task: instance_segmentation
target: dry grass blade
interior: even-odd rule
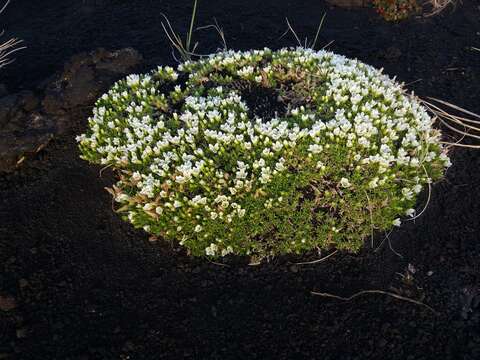
[[[467,128],[473,130],[480,132],[480,127],[476,127],[465,123],[470,122],[472,122],[467,119],[460,117],[452,117],[451,115],[445,114],[450,120],[464,127],[465,131]]]
[[[441,144],[445,144],[448,146],[444,147],[448,150],[451,147],[458,146],[462,146],[462,144],[461,143],[466,136],[464,135],[459,139],[452,143],[450,142],[446,142],[440,141]]]
[[[14,60],[15,59],[10,59],[9,57],[16,52],[26,48],[25,46],[21,47],[17,46],[22,43],[22,41],[14,38],[9,40],[2,44],[0,44],[0,68],[1,68],[13,62]]]
[[[393,231],[393,229],[391,230],[387,233],[385,233],[385,237],[384,238],[381,242],[375,249],[374,251],[375,253],[379,251],[383,246],[383,245],[388,238],[389,236]]]
[[[428,188],[428,192],[427,201],[422,211],[412,218],[411,219],[407,219],[407,221],[412,221],[420,217],[426,210],[431,200],[432,188],[430,180],[428,183],[427,181]],[[424,165],[422,165],[422,167],[427,177],[428,179],[429,177],[429,175]]]
[[[302,44],[297,34],[291,25],[287,17],[286,20],[288,28],[286,32],[280,37],[283,37],[289,31],[291,31],[295,38],[299,46],[302,47]]]
[[[324,13],[322,17],[318,27],[317,30],[315,37],[311,45],[310,46],[311,49],[314,49],[316,45],[320,31],[323,25],[326,15],[326,13]]]
[[[440,118],[441,119],[439,119],[441,123],[451,130],[462,135],[467,136],[478,139],[480,139],[480,136],[473,134],[471,134],[465,131],[462,131],[454,127],[449,124],[444,120]],[[467,127],[473,129],[477,131],[480,131],[478,128],[473,127],[465,125],[460,123],[461,126],[462,124],[465,128]],[[458,121],[452,120],[453,121],[456,123],[458,123]]]
[[[465,144],[455,143],[445,142],[441,142],[439,143],[444,144],[450,146],[454,146],[466,148],[475,149],[480,149],[480,145],[473,145]]]
[[[324,50],[325,49],[335,42],[335,40],[332,40],[329,42],[320,49]]]
[[[325,261],[329,258],[333,256],[337,253],[338,253],[338,250],[335,250],[335,251],[328,255],[322,258],[312,261],[307,262],[303,262],[293,263],[296,265],[304,265],[317,264]]]
[[[230,265],[218,262],[217,262],[210,260],[207,258],[208,261],[212,264],[223,267],[230,267]]]
[[[280,39],[284,37],[289,31],[293,34],[295,39],[297,42],[299,47],[308,48],[314,49],[318,40],[318,38],[326,16],[326,13],[324,13],[321,19],[315,35],[314,39],[310,45],[308,45],[308,39],[306,36],[305,41],[303,45],[301,41],[295,30],[294,30],[289,21],[286,17],[287,29],[279,38]],[[329,42],[324,48],[330,45],[333,41]]]
[[[311,291],[312,296],[313,295],[325,297],[332,298],[344,301],[350,301],[362,295],[367,294],[380,294],[389,296],[394,298],[400,300],[408,302],[425,307],[431,311],[435,314],[438,315],[438,314],[433,308],[426,304],[416,300],[406,297],[390,292],[379,290],[364,290],[347,297],[343,297],[327,293]]]
[[[223,45],[223,50],[225,51],[228,49],[226,41],[225,32],[224,34],[223,28],[220,27],[216,19],[214,17],[214,20],[215,24],[212,24],[201,27],[199,27],[195,30],[201,30],[208,29],[212,28],[216,30],[220,37]]]
[[[389,236],[389,232],[387,235],[386,233],[386,236],[390,250],[396,255],[401,258],[403,258],[403,255],[402,255],[396,251],[393,247],[391,243],[391,240]]]
[[[183,61],[191,59],[191,55],[186,49],[179,35],[175,33],[166,15],[160,14],[165,18],[166,25],[161,21],[161,25],[169,41],[173,47],[177,50],[181,57]],[[176,57],[173,52],[173,56],[177,62],[180,62]]]
[[[100,169],[99,173],[99,177],[101,178],[103,174],[104,171],[113,166],[113,164],[108,164],[110,165],[107,165],[101,169]]]
[[[10,2],[10,0],[7,0],[5,4],[4,4],[0,10],[0,14],[4,11],[9,4]]]
[[[191,41],[193,30],[194,23],[196,15],[197,5],[197,0],[195,0],[194,3],[192,15],[190,24],[189,31],[187,35],[186,44],[186,48],[187,50],[190,49]]]
[[[452,108],[458,111],[474,117],[480,119],[480,115],[477,114],[460,107],[456,105],[450,103],[443,100],[437,99],[432,97],[428,97],[428,99],[432,100]],[[475,123],[480,124],[480,120],[476,121],[474,120],[464,119],[465,121]]]

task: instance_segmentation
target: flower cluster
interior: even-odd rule
[[[164,239],[176,241],[187,248],[192,255],[216,257],[233,254],[265,257],[278,254],[297,253],[316,248],[336,248],[357,251],[372,232],[386,230],[401,223],[401,217],[414,217],[416,196],[426,184],[440,178],[450,161],[439,141],[439,132],[432,128],[432,120],[423,107],[396,82],[372,67],[330,52],[299,48],[274,51],[268,49],[243,52],[226,51],[195,61],[185,62],[176,68],[161,67],[145,75],[131,75],[117,83],[96,102],[87,133],[78,137],[83,159],[118,169],[119,181],[110,190],[118,204],[118,211],[135,226]]]

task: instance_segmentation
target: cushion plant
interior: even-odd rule
[[[432,120],[423,106],[399,84],[371,66],[330,52],[299,48],[274,51],[268,49],[243,52],[226,51],[195,61],[186,61],[177,68],[161,67],[146,75],[131,75],[117,83],[96,102],[87,133],[78,137],[83,159],[118,169],[119,182],[110,190],[119,206],[117,211],[135,226],[166,240],[176,241],[194,255],[217,257],[232,254],[263,257],[323,248],[357,251],[372,232],[383,231],[399,225],[402,217],[413,217],[417,195],[425,185],[440,178],[450,162],[439,140],[440,132],[432,127]]]

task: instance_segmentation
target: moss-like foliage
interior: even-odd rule
[[[119,182],[111,188],[120,213],[135,226],[164,239],[179,242],[194,255],[215,257],[236,254],[263,257],[322,248],[334,248],[357,251],[372,233],[400,225],[400,218],[415,215],[416,196],[426,184],[440,178],[449,161],[439,142],[439,133],[431,127],[432,121],[424,108],[396,82],[372,67],[330,52],[292,49],[218,53],[198,61],[182,63],[177,69],[161,67],[147,75],[131,75],[115,84],[111,90],[97,101],[87,133],[78,137],[83,158],[94,163],[111,166],[119,171]]]
[[[397,21],[406,19],[411,16],[421,11],[421,6],[419,5],[417,0],[373,0],[372,2],[377,11],[385,20],[390,21]]]

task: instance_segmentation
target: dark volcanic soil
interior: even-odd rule
[[[224,267],[199,259],[191,259],[165,245],[148,243],[146,234],[132,229],[112,212],[110,196],[102,188],[112,183],[111,173],[99,178],[99,169],[79,160],[74,137],[85,129],[85,118],[79,117],[70,131],[55,140],[17,173],[0,177],[0,359],[424,359],[480,359],[480,151],[458,149],[453,156],[454,166],[449,170],[446,179],[433,187],[432,201],[422,218],[393,232],[379,252],[368,248],[360,255],[338,254],[322,264],[300,266],[289,263],[315,259],[314,254],[300,258],[279,258],[260,266],[235,265]],[[330,49],[380,67],[410,85],[418,94],[438,97],[480,113],[480,53],[469,49],[480,46],[480,3],[466,0],[454,13],[430,19],[415,19],[399,24],[386,24],[370,10],[352,11],[329,9],[319,43],[335,40]],[[191,1],[67,0],[54,2],[19,0],[13,2],[1,20],[8,33],[24,39],[28,49],[18,54],[17,62],[2,70],[1,80],[10,90],[31,89],[60,68],[71,55],[103,46],[109,49],[132,47],[140,51],[150,64],[172,63],[171,52],[159,25],[161,11],[169,15],[174,25],[187,28]],[[292,38],[278,39],[286,28],[284,19],[287,15],[300,36],[313,36],[325,7],[323,1],[246,0],[242,1],[200,0],[199,25],[211,23],[215,17],[224,28],[230,48],[242,49],[293,45]],[[392,291],[426,303],[435,309],[436,314],[421,306],[379,294],[367,294],[347,302],[310,295],[312,290],[347,296],[366,288]],[[200,50],[206,54],[220,46],[214,33],[199,30]]]

